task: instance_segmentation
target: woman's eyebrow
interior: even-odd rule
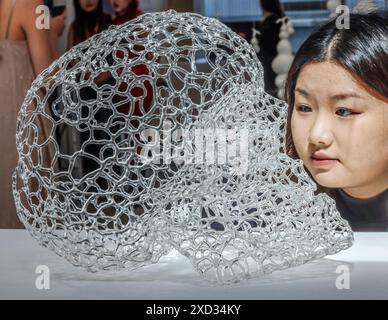
[[[310,94],[305,90],[301,88],[296,88],[295,91],[300,93],[302,95],[308,97],[310,97]]]
[[[330,97],[330,100],[338,101],[340,100],[344,100],[350,98],[357,98],[362,99],[364,98],[356,93],[340,93],[342,94],[337,94]],[[300,88],[296,88],[295,91],[306,97],[310,97],[311,95],[304,89]]]
[[[337,94],[333,96],[330,97],[330,100],[338,101],[340,100],[344,100],[350,98],[357,98],[362,99],[364,98],[355,93],[344,93],[342,94]]]

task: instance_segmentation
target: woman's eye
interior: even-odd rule
[[[297,105],[297,110],[301,112],[310,112],[313,110],[309,107],[304,105],[299,105],[298,107]]]
[[[350,115],[359,114],[357,113],[352,111],[352,110],[345,108],[340,108],[336,110],[336,114],[342,117],[345,117]]]

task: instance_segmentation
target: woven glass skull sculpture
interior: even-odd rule
[[[291,160],[284,153],[284,128],[286,105],[265,94],[262,68],[251,46],[219,21],[194,14],[167,12],[146,14],[121,26],[115,26],[74,47],[39,75],[28,92],[18,117],[16,138],[19,160],[13,177],[14,195],[19,218],[37,240],[74,264],[91,271],[126,268],[133,269],[157,261],[172,245],[189,258],[196,269],[208,279],[220,282],[230,282],[305,262],[314,258],[346,248],[351,244],[352,235],[347,223],[341,220],[332,200],[325,196],[314,196],[315,185],[304,171],[300,161]],[[209,155],[212,147],[204,150],[189,137],[194,131],[205,129],[230,129],[230,126],[248,134],[239,155],[231,152],[236,136],[230,135],[223,145],[218,139],[215,149],[228,156],[222,162],[203,163],[200,159]]]
[[[197,122],[192,124],[185,132],[187,147],[186,167],[155,193],[150,202],[156,203],[165,227],[159,227],[163,235],[179,252],[188,257],[198,272],[211,282],[226,283],[234,282],[304,263],[345,249],[352,245],[353,236],[347,222],[340,217],[333,199],[324,194],[314,195],[317,187],[304,170],[302,161],[289,158],[285,153],[285,127],[287,115],[287,105],[267,94],[255,85],[239,85],[234,88]],[[196,153],[203,154],[203,162],[197,162]],[[204,129],[214,134],[198,134]],[[199,148],[204,152],[195,152]]]
[[[40,243],[50,248],[73,263],[92,270],[118,268],[134,268],[158,260],[167,247],[159,241],[154,229],[156,212],[139,200],[139,196],[152,197],[154,189],[160,187],[181,168],[172,158],[176,148],[169,143],[171,134],[188,123],[193,122],[216,103],[232,86],[251,81],[263,86],[262,69],[249,45],[243,39],[217,20],[193,14],[179,14],[173,11],[146,14],[121,26],[113,27],[74,47],[36,78],[27,94],[19,114],[17,125],[17,146],[19,162],[14,175],[14,193],[19,217],[26,227]],[[146,152],[149,141],[145,133],[158,135],[160,147],[157,152],[164,155],[158,163],[147,161],[148,156],[155,158],[157,154],[150,155]]]

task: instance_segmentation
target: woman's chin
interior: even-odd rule
[[[328,188],[342,188],[344,185],[342,180],[338,178],[338,175],[333,175],[335,174],[327,172],[324,172],[313,175],[313,177],[316,183],[323,187]]]

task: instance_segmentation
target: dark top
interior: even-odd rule
[[[75,45],[88,39],[94,35],[103,31],[107,29],[112,23],[111,16],[107,14],[103,13],[98,19],[86,18],[88,17],[85,13],[85,20],[78,21],[74,21],[71,25],[70,29],[74,34],[74,45]],[[92,12],[90,15],[92,16]]]
[[[279,36],[281,25],[281,23],[275,23],[280,17],[274,14],[271,14],[264,19],[257,28],[261,34],[258,38],[260,50],[257,56],[263,65],[264,71],[265,91],[271,94],[276,96],[277,90],[275,83],[276,73],[272,69],[272,63],[273,59],[277,56],[277,45],[279,41]]]
[[[368,199],[357,199],[350,196],[340,189],[335,189],[332,195],[336,202],[337,207],[342,217],[348,221],[353,231],[367,231],[365,232],[374,231],[379,232],[388,231],[388,189],[376,196]]]

